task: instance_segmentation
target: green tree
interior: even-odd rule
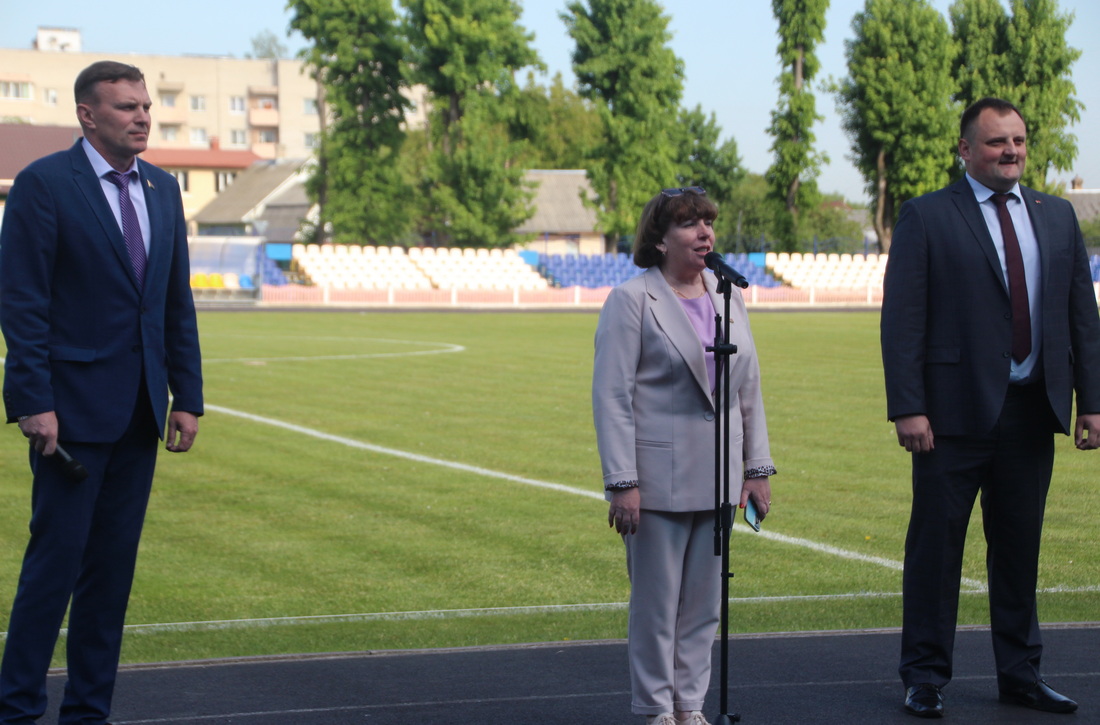
[[[956,49],[952,70],[957,87],[954,97],[963,108],[983,97],[990,96],[1011,100],[1012,83],[1002,63],[1007,50],[1007,34],[1008,15],[1000,0],[956,0],[948,10]]]
[[[769,132],[775,140],[771,148],[774,160],[766,175],[773,196],[782,201],[787,214],[779,219],[779,248],[790,252],[796,248],[799,232],[799,211],[803,208],[816,206],[820,200],[815,181],[822,163],[828,158],[814,151],[812,125],[823,117],[816,113],[815,99],[809,86],[820,65],[814,50],[824,37],[825,16],[829,0],[772,0],[773,13],[778,22],[779,45],[778,54],[784,70],[779,79],[779,106],[772,114]]]
[[[716,247],[723,252],[753,252],[764,251],[775,239],[776,218],[784,210],[769,193],[768,183],[763,175],[750,172],[744,175],[731,192],[731,199],[719,209],[719,217],[716,221]]]
[[[675,177],[680,186],[696,185],[703,186],[716,203],[729,199],[733,190],[740,182],[746,173],[742,166],[736,143],[732,138],[720,143],[721,129],[713,112],[708,116],[700,104],[692,109],[681,109],[677,125],[679,146],[676,156],[681,166]]]
[[[1100,247],[1100,216],[1096,216],[1086,221],[1082,221],[1080,225],[1085,242],[1087,247]]]
[[[652,195],[675,179],[682,160],[678,158],[675,127],[683,85],[683,64],[669,47],[668,18],[655,0],[570,0],[561,16],[575,45],[572,61],[581,96],[594,103],[602,123],[602,140],[587,164],[589,178],[597,197],[597,212],[608,250],[614,250],[620,238],[633,233],[641,209]]]
[[[681,109],[678,125],[680,149],[675,157],[680,160],[681,167],[676,176],[676,186],[700,186],[706,189],[708,196],[718,205],[720,213],[715,223],[715,236],[730,235],[735,232],[735,220],[723,211],[733,200],[734,191],[745,176],[735,141],[730,139],[720,143],[721,129],[714,114],[706,115],[700,104],[692,110]]]
[[[564,85],[561,73],[556,74],[547,88],[536,83],[534,73],[528,73],[527,84],[519,91],[509,122],[509,133],[512,138],[524,139],[528,142],[523,164],[526,168],[543,169],[584,169],[600,139],[600,120],[592,104]]]
[[[1015,103],[1021,110],[1028,126],[1028,160],[1023,182],[1036,188],[1057,193],[1060,189],[1048,186],[1046,179],[1050,169],[1069,170],[1078,152],[1075,137],[1066,130],[1069,124],[1080,120],[1081,103],[1074,96],[1076,91],[1070,68],[1080,56],[1080,51],[1069,47],[1064,38],[1074,17],[1059,12],[1056,0],[1012,0],[1009,15],[998,0],[957,0],[950,9],[954,37],[958,51],[954,65],[954,73],[958,87],[956,98],[963,107],[985,96],[1001,97]]]
[[[427,227],[436,240],[472,246],[500,246],[518,241],[513,229],[534,214],[529,202],[534,194],[524,185],[524,170],[518,162],[525,144],[507,139],[507,121],[518,90],[513,75],[524,66],[543,66],[530,44],[533,38],[519,23],[520,7],[511,0],[401,0],[406,11],[405,30],[410,43],[411,79],[427,87],[429,104],[428,160],[419,177],[428,205]]]
[[[318,164],[306,187],[322,209],[319,229],[333,228],[335,242],[389,244],[406,235],[410,226],[408,210],[409,189],[403,183],[398,163],[404,138],[403,119],[410,102],[400,93],[404,83],[401,69],[408,50],[398,31],[396,14],[390,0],[292,0],[288,7],[294,13],[289,25],[313,44],[300,54],[324,92],[318,102],[320,118],[331,116],[331,123],[324,127],[317,152]]]
[[[1008,68],[1015,85],[1007,97],[1016,103],[1027,122],[1028,157],[1023,183],[1039,189],[1056,191],[1060,189],[1048,187],[1046,179],[1050,169],[1070,170],[1078,152],[1075,136],[1066,130],[1069,124],[1080,120],[1081,103],[1076,97],[1071,68],[1082,52],[1068,46],[1064,38],[1074,16],[1058,12],[1056,0],[1011,0],[1011,17],[1006,30]]]
[[[266,59],[278,59],[287,57],[288,50],[286,45],[280,41],[278,37],[274,32],[265,29],[251,39],[251,52],[245,54],[245,58]]]
[[[949,181],[957,138],[957,111],[952,98],[956,87],[950,71],[955,49],[945,19],[925,0],[867,0],[864,9],[853,20],[854,39],[846,41],[848,75],[836,88],[842,124],[849,137],[854,161],[866,181],[873,206],[873,223],[883,252],[888,252],[897,211],[903,201],[943,186]]]

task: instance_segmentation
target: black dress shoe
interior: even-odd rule
[[[1078,703],[1058,693],[1049,687],[1045,681],[1040,680],[1034,684],[1020,688],[1004,688],[1000,690],[999,698],[1001,702],[1018,705],[1050,713],[1074,713],[1078,708]]]
[[[909,687],[906,692],[905,705],[906,712],[921,718],[939,718],[944,716],[944,699],[940,687],[929,683]]]

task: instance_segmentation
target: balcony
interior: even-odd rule
[[[251,127],[270,128],[277,128],[279,125],[279,112],[277,109],[261,108],[251,108],[248,113],[248,122]]]

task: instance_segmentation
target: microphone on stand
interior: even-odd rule
[[[735,286],[743,289],[749,286],[748,280],[739,272],[725,261],[724,257],[718,252],[711,251],[705,255],[704,260],[706,267],[719,274]]]

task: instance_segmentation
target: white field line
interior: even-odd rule
[[[400,340],[377,338],[355,338],[359,342],[366,341],[390,344],[401,344],[425,346],[434,346],[434,349],[384,353],[343,354],[298,356],[217,358],[203,358],[203,364],[233,363],[248,364],[275,362],[304,362],[322,360],[346,360],[420,356],[458,353],[467,350],[464,346],[450,343],[440,342]],[[346,338],[334,338],[312,337],[305,339],[316,340],[341,341]]]
[[[494,616],[505,614],[563,611],[589,611],[624,608],[626,603],[554,605],[532,607],[438,610],[419,612],[333,615],[138,625],[127,625],[126,629],[133,632],[186,631],[326,622],[363,621],[389,621],[454,617]],[[458,462],[421,455],[338,436],[302,426],[220,406],[207,404],[206,409],[353,448],[522,484],[590,498],[603,502],[602,493],[551,482],[518,476]],[[899,571],[903,570],[903,562],[859,553],[797,537],[762,530],[758,535],[775,542],[796,546],[845,559],[872,564]],[[446,343],[414,343],[440,345],[440,349],[406,352],[351,355],[218,359],[204,360],[204,363],[290,361],[303,361],[323,359],[350,359],[455,353],[465,350],[463,346]],[[737,602],[786,601],[897,597],[899,593],[861,593],[848,594],[742,598],[730,600]],[[961,581],[965,593],[985,593],[985,582],[964,577]],[[1082,588],[1055,587],[1039,591],[1048,593],[1100,592],[1100,587],[1091,586]],[[378,342],[405,343],[410,341],[377,339]],[[747,529],[736,527],[733,531],[749,533]]]
[[[207,409],[259,423],[285,429],[289,431],[354,448],[406,459],[412,461],[459,470],[477,475],[586,497],[604,501],[603,493],[556,483],[522,477],[467,464],[407,452],[330,434],[317,430],[278,420],[219,406],[207,405]],[[899,571],[903,569],[902,562],[864,554],[770,531],[762,530],[759,535],[776,542],[797,546],[841,558],[868,563]],[[961,583],[966,588],[981,591],[985,591],[985,584],[977,580],[964,578]],[[735,526],[734,531],[748,534],[748,528]]]
[[[579,612],[622,611],[629,607],[626,602],[459,609],[300,616],[125,625],[126,632],[132,634],[182,633],[236,629],[250,629],[281,626],[312,625],[342,623],[390,622],[568,613]],[[729,598],[732,605],[852,600],[898,599],[902,596],[901,592],[857,592],[839,594],[742,597]],[[1037,590],[1040,594],[1091,593],[1100,592],[1100,585],[1069,589],[1061,586]],[[975,596],[984,592],[970,591],[961,594]],[[62,636],[67,635],[67,630],[62,629]]]
[[[595,498],[603,501],[602,494],[555,483],[522,477],[467,464],[440,459],[381,446],[327,433],[291,423],[214,405],[207,404],[205,409],[294,432],[303,435],[361,450],[405,459],[410,461],[454,469],[485,477],[496,478],[526,485]]]

